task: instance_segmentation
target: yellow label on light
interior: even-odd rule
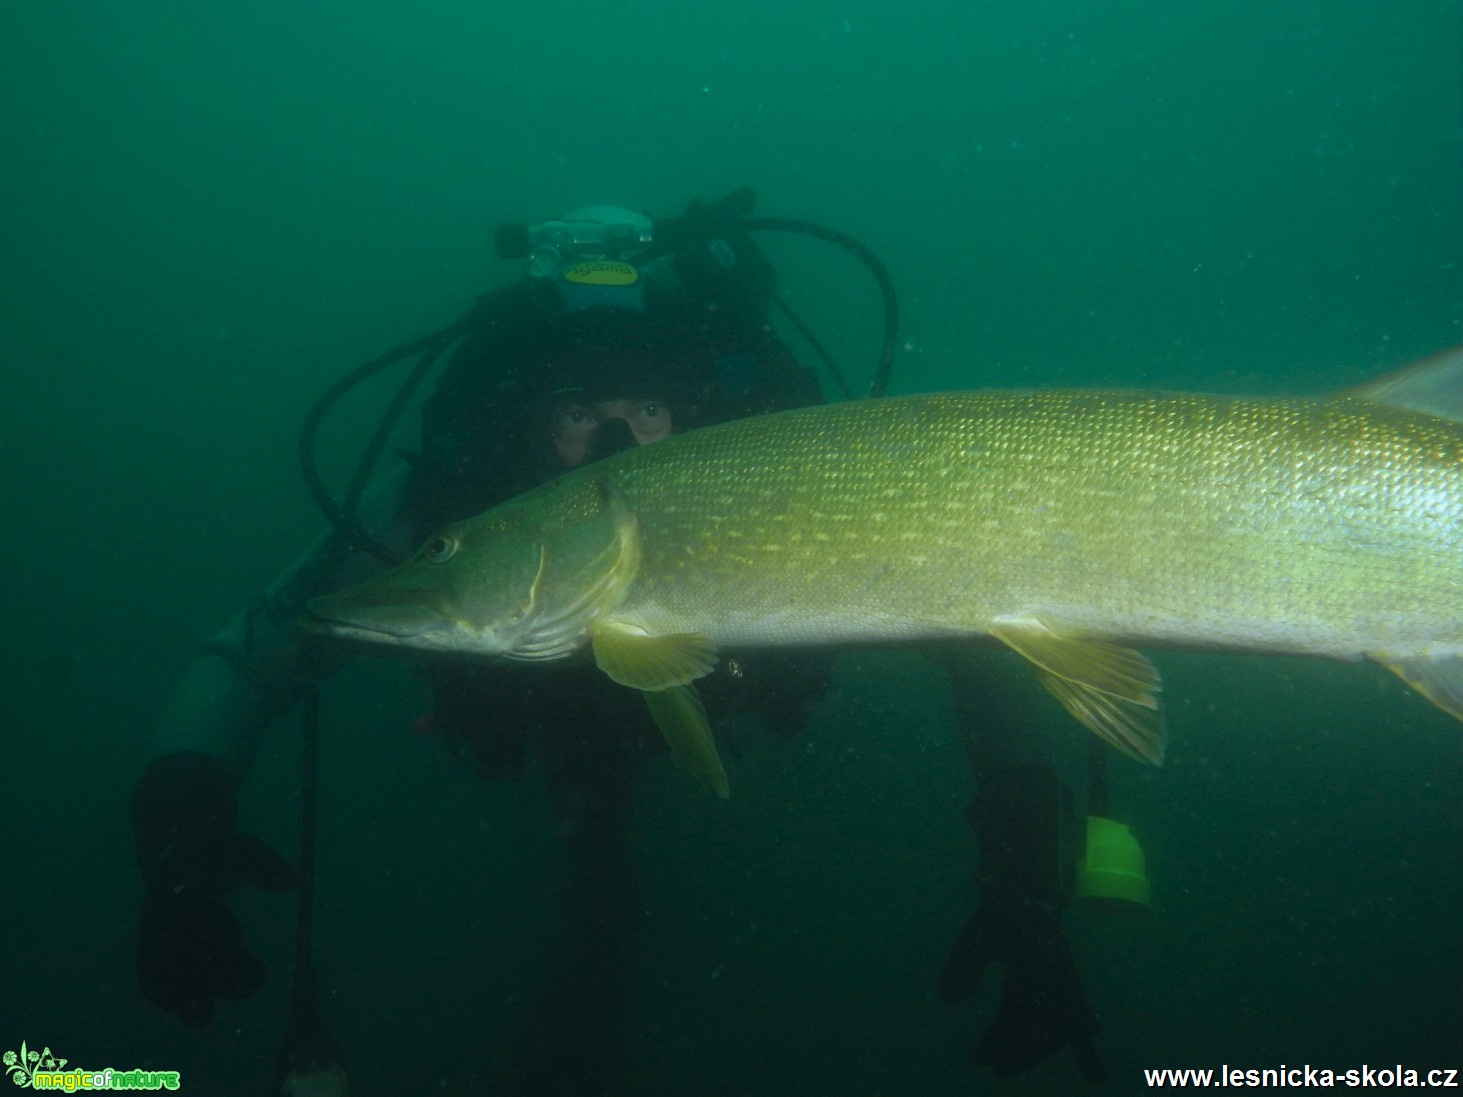
[[[563,271],[563,278],[567,281],[578,284],[605,286],[622,286],[631,285],[639,280],[638,270],[629,264],[609,261],[596,261],[574,264]]]

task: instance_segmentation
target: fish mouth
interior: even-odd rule
[[[429,634],[451,628],[454,623],[441,606],[442,594],[426,589],[376,588],[368,585],[312,599],[306,603],[305,612],[297,622],[297,629],[306,635],[377,643],[417,645]]]

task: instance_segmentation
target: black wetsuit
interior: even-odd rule
[[[424,668],[435,694],[434,723],[458,755],[488,778],[515,775],[534,757],[547,769],[564,822],[569,856],[562,932],[551,967],[522,1023],[501,1092],[516,1094],[614,1093],[621,1075],[627,959],[639,910],[628,837],[636,762],[665,749],[639,694],[615,684],[586,660],[537,665],[432,663]],[[647,316],[666,359],[638,378],[633,353],[584,377],[585,360],[564,342],[565,317],[549,287],[525,282],[491,299],[482,329],[464,341],[424,409],[423,451],[409,482],[404,506],[423,538],[442,525],[479,512],[562,471],[549,446],[547,402],[565,385],[599,399],[658,392],[669,403],[678,429],[821,401],[815,379],[791,355],[760,317],[700,296],[647,293]],[[794,734],[826,689],[831,661],[815,652],[782,657],[738,656],[736,677],[723,668],[697,685],[713,725],[730,711],[752,709],[779,734]],[[598,346],[589,349],[612,358],[626,348]]]

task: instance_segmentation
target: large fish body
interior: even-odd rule
[[[414,648],[529,659],[561,657],[589,642],[601,667],[619,682],[652,692],[681,687],[712,668],[715,648],[890,642],[968,636],[994,636],[1022,654],[1073,715],[1124,750],[1153,759],[1162,753],[1155,671],[1132,647],[1175,646],[1380,660],[1453,715],[1463,715],[1463,434],[1439,393],[1458,376],[1463,357],[1457,350],[1353,396],[1271,399],[1129,391],[1020,391],[921,395],[830,405],[728,423],[621,453],[443,530],[403,567],[365,586],[311,603],[316,630]]]

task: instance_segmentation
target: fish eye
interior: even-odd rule
[[[457,539],[442,535],[437,535],[427,542],[423,550],[425,557],[433,563],[444,563],[454,556],[459,546]]]

